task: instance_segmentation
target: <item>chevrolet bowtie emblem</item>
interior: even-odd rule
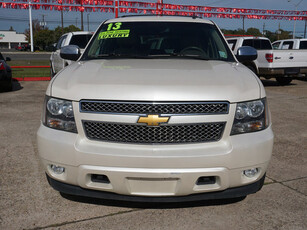
[[[168,122],[170,117],[161,117],[158,115],[147,115],[147,117],[139,117],[138,122],[139,123],[145,123],[149,126],[157,126],[161,123],[166,123]]]

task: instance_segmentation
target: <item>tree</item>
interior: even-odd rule
[[[43,29],[45,30],[40,30],[35,33],[34,36],[34,42],[35,46],[37,46],[41,48],[39,49],[45,50],[47,46],[51,46],[54,42],[54,31],[47,29]]]
[[[40,25],[38,20],[36,19],[32,21],[33,29],[33,39],[34,47],[38,47],[43,50],[55,43],[56,43],[61,36],[65,33],[77,31],[81,31],[79,30],[81,29],[73,25],[68,26],[63,28],[63,31],[61,27],[54,28],[56,29],[54,30],[50,30],[46,27],[44,28]],[[30,41],[30,34],[29,29],[25,30],[26,39],[29,43]]]
[[[81,31],[80,28],[77,27],[73,25],[69,25],[71,26],[65,27],[64,27],[62,31],[62,27],[58,26],[59,27],[55,28],[54,33],[54,37],[55,41],[53,42],[57,42],[60,37],[64,34],[70,32]]]
[[[32,20],[33,36],[34,37],[36,32],[41,31],[39,30],[43,30],[43,28],[40,24],[38,20],[39,19],[34,19],[36,20]],[[25,33],[26,37],[26,39],[29,43],[30,41],[30,29],[26,29],[24,33]],[[48,29],[47,27],[46,29]]]
[[[262,34],[259,29],[251,27],[252,28],[248,28],[245,34],[248,35],[256,36],[257,37],[262,36]]]

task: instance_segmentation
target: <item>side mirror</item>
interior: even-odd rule
[[[10,57],[6,57],[5,61],[11,61],[11,58]]]
[[[237,58],[239,62],[246,62],[256,60],[258,56],[257,51],[255,48],[248,46],[243,46],[238,49],[236,57]]]
[[[80,48],[78,46],[74,45],[70,45],[66,46],[63,46],[60,51],[60,54],[61,58],[74,61],[78,60],[78,59],[81,55]]]

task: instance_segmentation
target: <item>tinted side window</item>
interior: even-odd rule
[[[272,44],[273,48],[274,49],[278,49],[279,48],[280,42],[275,42],[277,43]]]
[[[59,40],[56,46],[56,48],[57,50],[63,47],[64,44],[67,37],[67,35],[63,36],[59,39]]]
[[[300,41],[300,44],[299,49],[307,49],[307,41]]]
[[[63,41],[66,36],[62,36],[59,40],[56,46],[56,48],[57,50],[61,48],[61,45]]]
[[[234,50],[235,46],[236,46],[237,40],[235,39],[231,40],[227,40],[228,43],[231,50]]]
[[[70,42],[70,45],[76,45],[80,48],[85,48],[88,42],[92,36],[91,34],[87,35],[73,35]]]
[[[242,46],[249,46],[254,47],[253,42],[253,40],[251,39],[246,39],[245,41],[244,39]]]
[[[291,41],[285,41],[282,46],[282,49],[293,49],[293,43],[295,42]]]
[[[270,41],[266,40],[261,40],[261,48],[259,49],[272,49],[272,47]]]

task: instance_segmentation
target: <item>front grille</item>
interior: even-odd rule
[[[114,123],[90,121],[82,121],[87,138],[94,140],[111,142],[128,143],[153,144],[187,143],[208,142],[217,141],[221,139],[225,126],[225,122],[208,123],[171,125],[151,126],[136,124],[128,124]]]
[[[88,101],[84,100],[80,102],[80,112],[105,113],[114,113],[137,114],[227,114],[228,112],[229,102],[164,102],[157,102],[159,103],[151,102],[124,102],[102,101]]]

